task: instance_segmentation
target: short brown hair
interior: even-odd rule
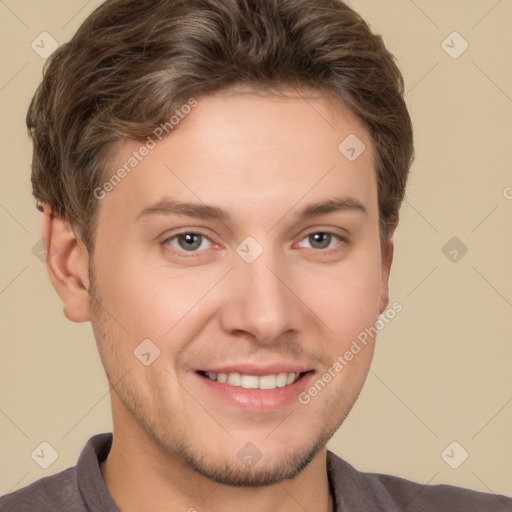
[[[168,119],[172,112],[192,96],[196,98],[240,85],[262,90],[279,90],[288,87],[314,89],[342,102],[367,127],[373,143],[378,184],[379,223],[382,249],[398,223],[398,212],[404,196],[409,169],[414,157],[412,125],[403,97],[403,77],[382,40],[355,11],[339,0],[107,0],[88,17],[71,40],[57,49],[45,64],[44,77],[31,103],[27,116],[27,124],[34,146],[32,169],[33,194],[38,202],[49,203],[53,211],[67,219],[78,231],[88,250],[92,253],[98,201],[92,193],[108,173],[109,155],[116,142],[125,139],[142,140]]]

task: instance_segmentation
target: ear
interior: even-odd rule
[[[381,271],[382,281],[381,291],[380,308],[380,313],[384,312],[388,305],[389,301],[389,278],[393,256],[394,248],[393,233],[388,235],[386,243],[385,249],[382,255]]]
[[[51,282],[63,302],[63,312],[68,319],[77,322],[84,322],[90,320],[89,311],[89,282],[88,271],[89,257],[87,249],[79,237],[74,234],[69,222],[65,219],[52,213],[50,205],[44,203],[42,227],[42,238],[45,250],[46,266]]]

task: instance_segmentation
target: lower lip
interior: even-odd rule
[[[279,410],[288,405],[298,402],[298,395],[307,388],[315,372],[307,372],[301,376],[298,380],[291,384],[286,386],[270,390],[258,389],[248,389],[227,384],[212,380],[197,373],[194,374],[202,383],[208,389],[216,396],[231,405],[235,405],[238,409],[255,412],[274,412]]]

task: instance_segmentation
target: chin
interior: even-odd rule
[[[288,479],[293,479],[302,472],[326,444],[323,439],[311,445],[295,449],[283,448],[282,452],[269,455],[261,452],[254,444],[248,443],[237,452],[228,458],[225,454],[205,455],[190,449],[185,449],[180,454],[189,467],[199,474],[218,484],[234,487],[261,487],[273,485]]]

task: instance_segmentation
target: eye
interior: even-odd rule
[[[347,241],[339,235],[329,232],[320,231],[311,233],[302,239],[302,241],[306,240],[310,244],[310,248],[322,250],[329,249],[335,246],[337,241]],[[331,243],[334,242],[334,244]]]
[[[206,245],[211,244],[211,242],[208,237],[199,233],[189,232],[183,232],[174,235],[165,240],[163,243],[167,245],[171,245],[174,249],[181,250],[188,252],[198,252],[198,249],[205,249],[210,248]]]

